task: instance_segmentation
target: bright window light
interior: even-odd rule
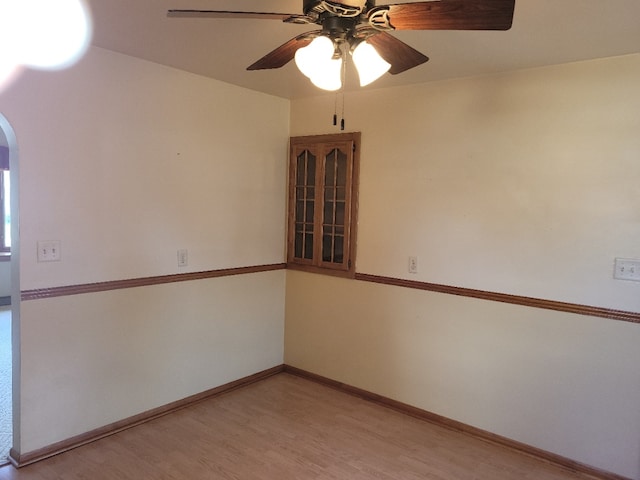
[[[2,211],[3,245],[0,246],[5,250],[11,248],[11,238],[10,195],[10,172],[7,170],[0,171],[1,176],[0,180],[2,184],[0,186],[2,189],[2,201],[3,199]]]

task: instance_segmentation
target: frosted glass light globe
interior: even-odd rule
[[[366,86],[379,78],[390,69],[391,65],[382,58],[372,45],[364,41],[357,45],[352,54],[353,60],[359,75],[361,86]]]
[[[316,71],[322,68],[324,64],[332,59],[335,49],[332,40],[325,36],[318,36],[307,46],[297,50],[295,56],[295,62],[300,71],[310,79],[315,75]]]
[[[330,91],[334,91],[339,90],[342,86],[341,74],[342,72],[342,58],[331,59],[322,63],[322,68],[315,72],[314,76],[310,78],[312,83],[319,88]]]

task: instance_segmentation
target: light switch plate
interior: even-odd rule
[[[616,279],[625,280],[640,281],[640,260],[633,259],[615,258],[614,277]]]
[[[53,240],[51,241],[41,241],[37,242],[37,262],[53,262],[61,260],[60,241],[58,240]]]

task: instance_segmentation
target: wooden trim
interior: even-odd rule
[[[531,307],[610,319],[634,323],[640,323],[640,312],[634,312],[534,298],[424,282],[360,273],[355,273],[355,280],[434,292]],[[21,300],[24,301],[129,288],[221,277],[286,269],[298,270],[351,278],[349,272],[331,271],[327,269],[315,269],[297,264],[278,263],[274,264],[234,268],[123,280],[28,290],[21,291]]]
[[[294,265],[299,270],[351,278],[355,275],[359,185],[361,138],[361,132],[352,132],[336,134],[290,137],[287,227],[287,266]],[[347,182],[348,190],[346,196],[343,262],[339,264],[322,261],[322,237],[323,227],[322,219],[324,208],[324,188],[326,156],[330,151],[336,149],[346,152],[348,160]],[[313,259],[295,258],[295,231],[297,160],[298,154],[305,150],[312,152],[316,157],[315,184],[315,198]]]
[[[353,279],[355,275],[350,271],[334,269],[292,262],[286,264],[286,268],[292,270],[296,270],[311,273],[332,276]]]
[[[287,264],[282,263],[274,264],[255,266],[233,268],[189,273],[121,280],[57,287],[21,291],[21,300],[23,301],[71,295],[100,292],[119,289],[123,289],[162,284],[205,279],[278,270],[285,269]]]
[[[568,458],[486,431],[398,401],[322,376],[285,364],[283,372],[294,375],[335,389],[428,422],[501,446],[578,473],[589,475],[601,480],[631,480],[629,478],[578,462]]]
[[[302,136],[295,136],[290,138],[290,144],[295,145],[312,145],[320,143],[338,143],[352,140],[354,136],[360,136],[362,132],[345,132],[341,133],[325,134]]]
[[[362,281],[442,293],[524,306],[604,318],[634,323],[640,323],[640,312],[632,312],[556,301],[471,289],[388,277],[357,273],[354,279]]]
[[[122,420],[68,439],[53,444],[34,451],[21,454],[12,449],[9,456],[10,462],[17,468],[23,467],[106,437],[191,406],[195,404],[265,379],[280,373],[284,370],[284,364],[274,367],[203,392],[185,398]]]

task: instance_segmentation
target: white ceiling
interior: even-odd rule
[[[277,20],[167,18],[166,12],[169,8],[262,11],[288,13],[302,13],[302,0],[90,0],[94,23],[93,45],[286,98],[298,98],[322,93],[300,74],[292,62],[278,70],[247,71],[246,67],[297,34],[318,27],[285,24]],[[430,57],[430,62],[398,75],[387,75],[367,88],[377,88],[425,82],[449,78],[480,75],[511,70],[640,52],[640,0],[516,0],[513,27],[508,32],[430,31],[405,31],[392,34]],[[361,88],[349,77],[347,89]],[[395,3],[388,0],[378,0],[377,5]]]

